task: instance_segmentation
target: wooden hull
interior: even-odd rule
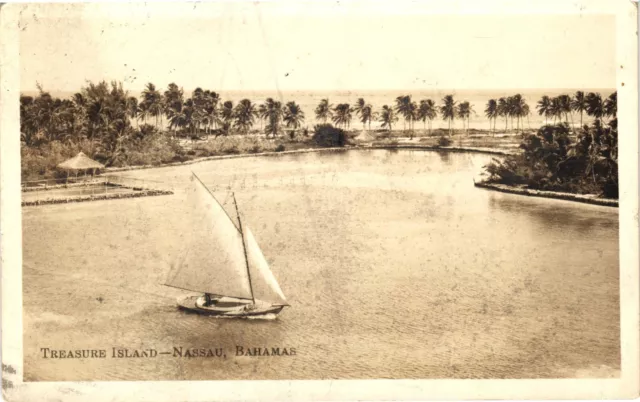
[[[270,318],[274,317],[282,311],[285,305],[273,305],[266,303],[258,303],[254,305],[247,301],[242,300],[220,303],[220,306],[203,306],[203,296],[187,296],[177,299],[178,307],[183,310],[203,315],[233,318]]]

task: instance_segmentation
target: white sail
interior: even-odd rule
[[[183,239],[183,252],[169,274],[166,285],[187,290],[247,299],[251,299],[251,293],[242,237],[238,229],[218,202],[197,177],[192,176],[191,185],[187,190],[187,198],[188,216],[185,221],[187,231]]]
[[[252,233],[248,227],[244,226],[243,229],[247,254],[247,260],[248,262],[254,296],[256,299],[269,302],[275,304],[282,304],[287,305],[286,299],[265,258]]]

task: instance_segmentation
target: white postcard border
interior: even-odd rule
[[[398,13],[543,13],[600,13],[615,14],[617,18],[617,76],[619,128],[621,133],[634,133],[619,138],[620,160],[620,221],[621,375],[620,379],[520,380],[337,380],[315,381],[214,381],[22,382],[22,276],[20,184],[19,91],[19,27],[17,23],[22,5],[4,5],[0,11],[0,61],[1,92],[0,97],[0,254],[2,258],[2,348],[4,397],[8,400],[38,400],[47,399],[111,401],[116,400],[194,400],[394,400],[527,399],[591,399],[636,397],[638,393],[639,364],[638,229],[638,178],[637,5],[629,0],[541,0],[533,2],[497,0],[461,1],[375,1],[367,3],[371,10]],[[318,12],[341,13],[356,12],[363,2],[317,2],[309,3],[276,1],[284,12],[301,12],[306,7],[314,8]],[[150,7],[140,3],[140,10]]]

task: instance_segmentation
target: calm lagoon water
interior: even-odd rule
[[[175,188],[177,195],[23,208],[25,380],[314,379],[407,378],[533,378],[618,376],[620,367],[619,330],[618,209],[498,193],[474,188],[472,179],[491,158],[477,154],[371,150],[256,157],[206,162],[188,166],[126,172],[122,175],[162,181]],[[185,293],[162,285],[172,262],[189,235],[180,191],[193,169],[229,207],[226,189],[234,190],[246,225],[250,226],[292,306],[272,322],[217,319],[183,313],[175,308],[175,298]],[[111,357],[112,347],[172,352],[177,348],[223,348],[228,358],[176,358],[166,354],[147,359]],[[59,349],[106,348],[107,359],[42,359],[41,347]],[[264,357],[235,356],[236,346],[295,348],[296,356]]]

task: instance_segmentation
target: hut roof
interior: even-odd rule
[[[87,157],[83,152],[79,152],[77,155],[57,165],[58,168],[69,170],[78,170],[99,169],[104,168],[104,165]]]

